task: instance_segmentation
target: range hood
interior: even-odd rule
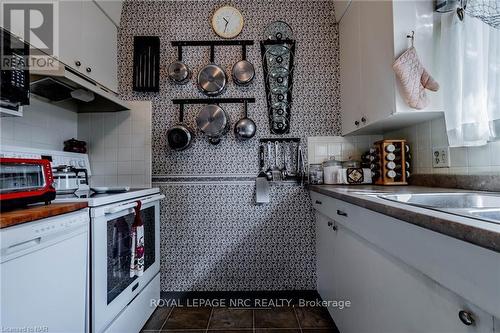
[[[76,104],[78,112],[111,112],[129,110],[130,108],[126,102],[118,98],[116,94],[60,62],[57,70],[42,70],[30,69],[30,93],[52,102],[57,102],[71,100]]]

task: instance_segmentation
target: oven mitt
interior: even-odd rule
[[[402,86],[404,96],[403,97],[407,104],[411,107],[417,109],[423,109],[428,105],[429,101],[425,89],[436,91],[439,89],[439,85],[425,69],[421,63],[415,48],[411,47],[402,54],[393,64],[393,68]]]

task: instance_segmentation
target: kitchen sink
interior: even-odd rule
[[[460,192],[456,193],[428,193],[406,194],[399,194],[379,195],[380,198],[412,205],[425,207],[451,209],[494,208],[500,208],[500,194],[488,194],[465,192]]]
[[[395,194],[377,195],[380,198],[400,203],[431,209],[462,216],[496,223],[500,223],[500,194],[487,194],[471,192],[460,192],[456,193],[435,193]]]

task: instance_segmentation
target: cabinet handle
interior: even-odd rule
[[[90,67],[87,67],[86,70],[86,72],[90,73],[92,70]]]
[[[332,221],[328,221],[327,225],[330,227],[333,226],[333,222]]]
[[[81,63],[78,59],[77,61],[76,59],[75,64],[77,67],[81,66]]]
[[[361,123],[357,120],[353,123],[357,126],[361,125],[359,124]]]
[[[320,205],[323,203],[321,201],[317,200],[316,199],[315,203]]]
[[[361,120],[363,123],[366,123],[367,119],[364,117],[362,117]]]
[[[340,210],[337,210],[337,215],[343,216],[347,217],[348,215],[348,214]]]
[[[464,325],[469,326],[473,325],[475,321],[474,318],[473,314],[467,311],[461,310],[458,314],[459,318],[462,322]]]

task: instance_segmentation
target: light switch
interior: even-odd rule
[[[432,150],[432,164],[434,168],[449,168],[450,166],[450,151],[449,147],[433,147]]]

